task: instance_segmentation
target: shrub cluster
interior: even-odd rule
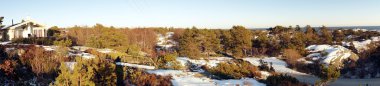
[[[144,86],[170,86],[172,85],[170,79],[171,81],[171,76],[163,76],[152,74],[147,73],[142,71],[143,70],[135,69],[128,69],[127,74],[127,78],[126,83],[127,81],[126,85]]]
[[[275,72],[275,71],[272,65],[274,64],[272,62],[268,64],[267,62],[264,62],[261,58],[260,63],[261,65],[258,66],[259,69],[265,71],[271,72]]]
[[[220,63],[215,67],[209,68],[205,68],[207,71],[214,75],[218,76],[219,78],[226,79],[240,79],[244,77],[254,78],[258,78],[262,75],[261,74],[258,70],[258,67],[256,66],[254,66],[248,62],[244,61],[240,60],[242,61],[227,63]]]
[[[299,53],[297,50],[293,49],[284,49],[283,52],[283,57],[284,57],[286,62],[290,68],[295,68],[298,62],[296,61],[300,58],[302,58],[302,55],[300,54]]]
[[[322,70],[320,74],[318,74],[318,76],[321,80],[316,83],[317,84],[323,85],[328,83],[332,81],[334,81],[338,78],[340,77],[340,70],[336,67],[332,65],[328,66],[320,65],[322,66],[320,66]]]
[[[156,61],[156,63],[158,68],[169,69],[175,69],[179,70],[177,69],[181,69],[183,68],[182,65],[179,65],[181,64],[177,61],[176,60],[177,55],[175,54],[168,54],[160,56],[159,56]]]
[[[58,56],[56,52],[52,51],[46,51],[42,48],[34,45],[19,45],[17,46],[0,46],[1,59],[0,60],[0,84],[12,82],[10,85],[27,85],[34,84],[43,85],[47,85],[54,80],[55,77],[57,77],[58,69],[59,65],[60,67],[60,62],[67,60],[59,55]],[[16,48],[13,50],[9,50],[5,51],[6,48]],[[37,82],[32,82],[34,77],[35,79],[36,77]],[[29,83],[24,83],[27,82]]]
[[[13,43],[30,44],[45,45],[53,45],[54,39],[52,38],[19,38],[17,39],[12,40]]]
[[[276,75],[268,76],[266,80],[265,79],[265,83],[269,86],[306,86],[308,85],[300,82],[295,78],[288,75],[279,74],[281,75]]]

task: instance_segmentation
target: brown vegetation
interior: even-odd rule
[[[299,52],[294,49],[284,49],[283,52],[283,56],[285,60],[290,68],[295,68],[295,66],[296,66],[298,62],[296,61],[301,58],[302,58],[302,55],[298,53]]]
[[[125,81],[128,82],[126,85],[130,85],[143,86],[170,86],[172,85],[171,80],[171,76],[163,76],[152,74],[147,73],[142,71],[143,70],[135,69],[129,69],[127,74],[128,79]]]

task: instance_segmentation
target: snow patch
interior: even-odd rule
[[[250,78],[245,78],[247,79],[234,80],[236,79],[228,80],[217,80],[216,83],[217,86],[266,86],[265,84],[261,83],[254,79]]]
[[[313,59],[311,60],[318,60],[322,63],[327,65],[332,64],[340,65],[342,61],[342,60],[347,59],[349,58],[353,60],[357,60],[358,58],[358,56],[350,50],[339,45],[311,45],[305,49],[312,53],[306,56]]]
[[[196,72],[185,72],[178,70],[147,70],[148,73],[159,75],[166,76],[172,76],[172,80],[171,81],[174,86],[214,86],[213,80],[206,77],[199,77],[193,76],[198,73]]]
[[[115,52],[111,49],[97,49],[98,52],[107,54],[113,52]]]
[[[168,49],[176,45],[178,43],[173,40],[171,40],[171,38],[174,34],[174,32],[168,32],[164,35],[165,34],[158,34],[158,39],[157,37],[158,42],[155,44],[159,47],[161,47],[165,49]]]
[[[287,63],[286,62],[276,58],[277,57],[270,57],[266,58],[243,58],[243,60],[247,61],[256,66],[260,66],[261,65],[260,60],[264,61],[262,62],[272,63],[272,66],[276,72],[281,73],[290,74],[288,73],[294,74],[307,75],[309,74],[302,73],[291,69],[287,67]]]
[[[265,84],[261,83],[260,83],[256,80],[251,78],[239,79],[220,80],[211,79],[204,76],[195,76],[200,73],[194,72],[186,72],[178,70],[147,70],[148,73],[165,76],[172,76],[172,80],[171,81],[174,86],[237,86],[235,85],[243,86],[247,86],[245,85],[252,86],[265,86]]]
[[[120,62],[116,62],[116,66],[117,65],[125,66],[138,68],[147,69],[155,69],[155,67],[153,66],[142,65],[134,64],[126,63]]]
[[[64,63],[67,67],[67,69],[68,67],[70,71],[74,71],[73,70],[75,66],[76,62],[64,62]]]
[[[361,52],[370,48],[368,45],[374,42],[376,42],[380,41],[380,36],[376,36],[378,37],[372,37],[369,39],[361,41],[346,42],[342,42],[342,45],[345,46],[354,46],[357,51],[358,49],[358,52]]]
[[[58,46],[41,46],[47,51],[52,51],[56,50]]]
[[[0,42],[0,45],[4,45],[12,43],[10,42],[12,41],[7,41],[5,42]]]
[[[182,66],[187,66],[185,65],[189,63],[187,62],[189,62],[196,65],[201,66],[206,65],[210,67],[214,67],[218,65],[220,62],[224,62],[229,60],[233,58],[225,57],[213,57],[206,59],[208,60],[203,59],[199,60],[190,59],[186,57],[177,57],[177,61],[179,61],[180,62]]]

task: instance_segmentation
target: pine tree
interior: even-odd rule
[[[233,42],[232,52],[234,57],[237,58],[241,58],[247,55],[247,51],[251,49],[252,43],[252,32],[249,30],[242,26],[233,26],[233,27],[230,31],[232,36]]]
[[[90,63],[86,60],[82,60],[82,58],[77,58],[76,61],[77,62],[74,67],[72,75],[71,74],[72,85],[79,86],[87,85],[94,86],[95,84],[96,83],[91,80],[94,79],[94,68],[87,63]]]
[[[179,42],[179,52],[181,56],[186,56],[190,58],[198,58],[202,55],[200,55],[201,52],[199,48],[200,44],[200,42],[195,38],[199,37],[196,31],[198,30],[195,28],[191,29],[186,29],[183,35],[180,37]]]
[[[58,77],[57,77],[54,85],[61,86],[94,86],[95,84],[95,82],[93,82],[95,72],[94,71],[94,67],[93,67],[89,65],[89,61],[85,60],[83,60],[80,58],[76,58],[76,62],[74,66],[73,70],[68,69],[68,67],[63,63],[61,63],[60,69],[61,71]]]
[[[282,46],[282,48],[294,48],[297,46],[295,46],[291,43],[292,39],[291,36],[293,36],[289,33],[284,33],[280,35],[281,42],[280,42]]]
[[[295,47],[296,45],[295,49],[301,53],[301,54],[306,53],[305,48],[306,47],[304,33],[300,32],[295,32],[294,34],[293,32],[293,37],[291,41],[291,42]]]
[[[96,84],[97,85],[108,86],[112,86],[116,85],[116,81],[117,77],[116,76],[115,69],[116,65],[108,60],[107,60],[103,57],[99,57],[95,59],[94,59],[91,64],[92,68],[93,66],[94,68],[95,75],[93,80]]]
[[[61,86],[69,86],[73,84],[71,81],[71,72],[64,62],[62,62],[60,68],[59,68],[60,70],[59,75],[56,79],[54,85]]]
[[[266,32],[256,31],[258,32],[253,33],[256,35],[253,37],[257,37],[253,40],[253,45],[254,43],[253,47],[254,47],[253,51],[254,53],[252,54],[261,55],[265,55],[269,49],[268,50],[269,46],[269,41],[270,43],[269,38],[270,37],[268,37]]]
[[[280,54],[282,44],[281,46],[280,42],[282,42],[278,40],[281,40],[277,37],[271,37],[269,40],[270,43],[268,44],[272,47],[268,50],[271,50],[269,51],[271,56],[276,56]]]
[[[94,30],[93,34],[88,38],[85,45],[90,47],[101,48],[110,48],[122,51],[126,51],[128,48],[129,43],[128,39],[126,35],[119,31],[114,28],[112,28],[104,27],[104,26],[100,24],[96,24],[93,28],[95,28],[91,30]]]
[[[295,30],[295,31],[302,32],[302,30],[300,26],[298,25],[296,25]]]
[[[221,34],[222,34],[220,38],[221,38],[221,43],[223,46],[223,50],[226,54],[227,53],[231,52],[231,50],[233,46],[233,38],[230,32],[226,30],[221,30]]]
[[[343,30],[338,29],[340,30],[335,30],[333,31],[334,37],[333,38],[335,42],[335,44],[342,44],[340,43],[344,40],[344,36],[345,36],[343,32],[341,31]]]
[[[207,54],[207,56],[210,56],[209,52],[210,54],[210,52],[214,52],[216,53],[220,51],[221,50],[221,46],[219,37],[217,37],[217,34],[215,30],[205,30],[205,32],[203,32],[203,35],[205,35],[205,37],[202,43],[204,44],[202,44],[204,48],[204,49]]]
[[[321,32],[321,40],[322,38],[321,42],[323,42],[327,44],[331,44],[333,40],[333,38],[332,34],[328,29],[327,27],[323,26],[322,26],[320,30]]]
[[[306,40],[306,44],[308,45],[317,44],[319,39],[318,36],[318,35],[316,31],[316,30],[309,25],[307,25],[306,28],[305,36]]]
[[[211,47],[214,52],[218,52],[222,50],[221,47],[220,39],[221,40],[219,35],[218,37],[218,32],[214,31],[212,31],[209,36],[210,37],[209,41],[211,42]]]
[[[321,65],[322,72],[320,73],[322,74],[318,74],[318,76],[321,80],[316,83],[318,84],[325,85],[330,82],[333,81],[334,81],[338,78],[340,77],[340,70],[336,67],[332,65],[328,66]]]
[[[209,52],[211,52],[211,48],[210,45],[211,47],[211,42],[209,42],[209,36],[208,38],[209,32],[210,31],[206,29],[202,29],[202,31],[201,29],[198,36],[200,36],[196,38],[199,38],[196,40],[199,40],[200,44],[200,46],[202,53],[207,53],[208,56]]]
[[[309,34],[316,34],[317,33],[316,30],[309,25],[307,25],[306,28],[306,32],[304,33]]]
[[[280,26],[276,26],[273,28],[268,29],[274,34],[279,34],[283,32],[287,31],[287,28]]]
[[[2,24],[4,17],[3,16],[0,16],[0,28],[4,27],[3,26]]]

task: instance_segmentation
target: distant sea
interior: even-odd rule
[[[380,26],[342,26],[340,27],[327,27],[330,29],[362,29],[373,30],[380,31]],[[269,29],[267,28],[251,28],[254,29]],[[319,27],[313,27],[316,28],[321,28]]]
[[[328,27],[331,29],[342,29],[340,28],[345,29],[364,29],[371,30],[375,30],[379,31],[380,30],[380,26],[345,26],[341,27]]]

